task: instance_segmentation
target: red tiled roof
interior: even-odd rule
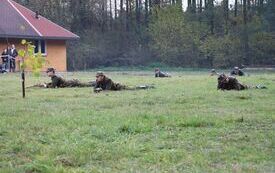
[[[47,39],[65,39],[63,40],[71,39],[75,39],[79,38],[78,36],[58,25],[54,23],[40,15],[38,19],[35,16],[35,12],[34,12],[19,4],[11,0],[0,0],[0,38],[7,38],[5,37],[14,38],[24,38]]]

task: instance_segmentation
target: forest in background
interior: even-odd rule
[[[38,11],[41,15],[66,28],[80,36],[80,40],[72,41],[68,42],[68,68],[71,70],[85,70],[98,67],[131,66],[156,66],[161,65],[177,67],[181,67],[226,68],[243,64],[249,66],[268,66],[275,65],[275,0],[234,0],[233,5],[227,0],[223,0],[218,3],[213,0],[175,0],[46,0],[15,0],[34,11]],[[184,8],[183,3],[187,3],[187,8]]]

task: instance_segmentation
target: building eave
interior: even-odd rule
[[[30,39],[45,40],[77,40],[81,38],[79,36],[75,37],[44,37],[38,36],[22,35],[6,35],[0,34],[0,38],[9,39]]]

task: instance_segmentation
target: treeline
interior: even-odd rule
[[[77,34],[82,38],[78,41],[69,42],[68,57],[69,70],[83,70],[101,66],[131,66],[155,64],[163,64],[172,66],[191,67],[228,67],[243,64],[251,66],[262,66],[275,64],[275,4],[274,0],[235,0],[231,5],[229,0],[223,0],[218,4],[213,0],[189,0],[185,1],[179,0],[46,0],[16,0],[20,3],[35,11]]]

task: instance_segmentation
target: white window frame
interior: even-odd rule
[[[45,40],[33,40],[38,42],[38,52],[33,52],[35,53],[35,54],[36,56],[39,51],[40,53],[41,51],[42,56],[47,56],[47,41]],[[42,53],[41,50],[41,41],[44,41],[45,43],[45,53]],[[35,44],[35,46],[36,46],[36,45]]]

